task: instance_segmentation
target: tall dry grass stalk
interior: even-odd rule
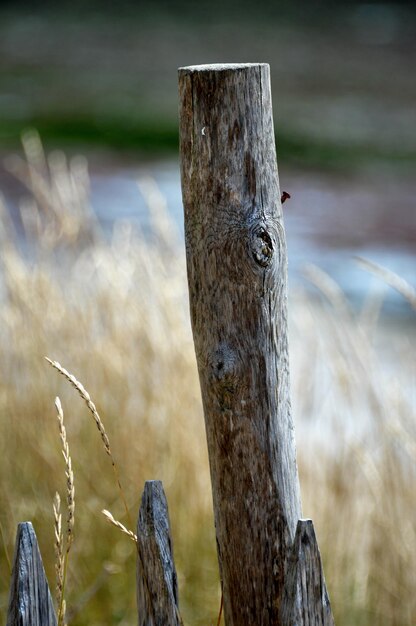
[[[89,394],[81,383],[71,374],[56,361],[52,361],[47,357],[45,357],[46,361],[54,368],[66,378],[77,391],[82,399],[84,400],[94,419],[102,440],[105,451],[110,458],[115,476],[118,489],[124,505],[127,516],[131,525],[133,525],[123,489],[120,481],[119,472],[111,450],[109,439],[102,421],[94,403],[93,403]]]
[[[200,626],[216,622],[220,597],[209,474],[202,409],[188,311],[184,249],[166,214],[166,208],[152,181],[142,179],[139,186],[153,213],[154,233],[145,235],[126,222],[116,222],[112,231],[104,233],[91,215],[85,162],[43,155],[36,137],[26,159],[12,165],[29,191],[19,218],[11,222],[6,208],[0,218],[0,345],[0,484],[2,503],[0,518],[8,551],[12,554],[16,523],[24,518],[34,521],[48,575],[53,576],[54,556],[48,529],[50,497],[62,467],[54,436],[50,435],[51,394],[56,395],[56,381],[45,373],[42,357],[45,353],[70,364],[105,408],[105,430],[120,464],[126,500],[137,513],[144,479],[162,479],[167,494],[174,541],[182,615],[187,623]],[[313,299],[310,293],[289,294],[292,395],[304,513],[314,519],[337,626],[413,626],[416,622],[416,526],[414,520],[414,495],[416,491],[415,364],[416,342],[415,319],[394,320],[380,316],[380,301],[370,294],[362,310],[356,312],[330,278],[316,272],[312,277],[321,295]],[[66,426],[71,439],[73,460],[77,465],[77,543],[71,554],[71,570],[77,574],[77,587],[70,590],[71,624],[126,624],[136,622],[134,562],[137,554],[133,542],[100,521],[95,512],[109,508],[117,519],[124,520],[111,473],[103,471],[103,457],[91,425],[75,407]],[[0,610],[8,604],[8,580],[0,578]],[[69,402],[72,390],[64,386],[61,399]],[[85,599],[80,590],[94,590]]]
[[[62,517],[60,509],[60,496],[58,492],[56,492],[53,503],[54,521],[55,547],[55,554],[56,560],[55,564],[56,582],[56,604],[59,610],[63,603],[64,575],[64,542],[62,530]]]
[[[89,394],[78,380],[57,362],[45,357],[45,360],[54,368],[65,377],[78,392],[81,398],[84,400],[92,414],[101,437],[105,451],[110,458],[113,465],[115,465],[110,446],[109,440],[102,421],[96,409],[95,405],[92,401]]]
[[[64,423],[64,415],[60,399],[58,396],[55,400],[55,406],[57,411],[57,415],[59,427],[59,432],[62,445],[62,452],[65,463],[66,486],[67,514],[66,537],[66,551],[68,554],[73,541],[73,533],[75,518],[75,497],[74,476],[72,468],[72,463],[70,454],[69,445],[67,441],[66,430]]]
[[[62,453],[65,463],[66,488],[67,517],[65,543],[65,554],[64,551],[64,541],[61,523],[60,502],[59,494],[56,494],[54,504],[55,534],[55,552],[57,559],[56,565],[58,612],[58,626],[65,625],[66,621],[66,610],[65,589],[67,577],[69,555],[73,540],[73,534],[75,519],[75,494],[74,477],[69,446],[67,439],[66,430],[64,423],[64,415],[60,399],[56,396],[55,403],[59,428],[59,432],[62,446]]]

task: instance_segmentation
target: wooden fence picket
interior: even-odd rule
[[[15,548],[8,609],[7,626],[56,626],[57,622],[52,600],[41,557],[35,532],[30,522],[23,522],[18,525]]]
[[[306,519],[298,521],[295,539],[289,560],[282,609],[282,623],[288,626],[334,626],[334,622],[323,571],[319,549],[312,520]]]
[[[178,589],[177,576],[173,556],[173,551],[167,502],[162,483],[158,481],[146,481],[144,489],[138,518],[137,533],[138,547],[137,570],[137,599],[139,619],[139,626],[181,626],[182,622],[179,612],[178,603]]]

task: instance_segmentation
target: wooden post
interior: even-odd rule
[[[14,559],[8,609],[7,626],[56,626],[57,622],[52,600],[41,557],[35,532],[30,521],[18,524],[15,548]]]
[[[299,520],[291,556],[288,565],[282,611],[282,619],[284,624],[290,626],[334,626],[334,622],[327,590],[318,546],[312,520]]]
[[[138,546],[137,571],[137,586],[138,622],[139,626],[181,626],[182,622],[178,608],[178,592],[177,577],[174,562],[167,503],[161,481],[146,481],[139,513],[137,532]]]
[[[282,624],[280,613],[287,560],[290,554],[301,509],[293,426],[290,407],[286,296],[287,260],[276,159],[270,89],[269,68],[267,64],[188,66],[179,70],[181,167],[191,319],[204,409],[210,464],[218,553],[223,590],[226,626],[278,626]]]

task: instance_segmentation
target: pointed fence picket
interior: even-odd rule
[[[139,626],[164,626],[168,624],[174,626],[181,626],[182,622],[179,612],[178,603],[178,586],[176,570],[174,565],[172,543],[167,502],[161,481],[147,481],[145,485],[140,508],[137,529],[138,548],[137,569],[137,600],[139,620]]]
[[[23,522],[18,525],[11,582],[7,622],[7,626],[56,626],[57,622],[52,600],[41,557],[35,532],[30,522]]]

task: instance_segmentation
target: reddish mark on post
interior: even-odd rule
[[[281,196],[281,204],[283,204],[286,200],[291,198],[291,196],[288,192],[284,191],[283,192]]]

